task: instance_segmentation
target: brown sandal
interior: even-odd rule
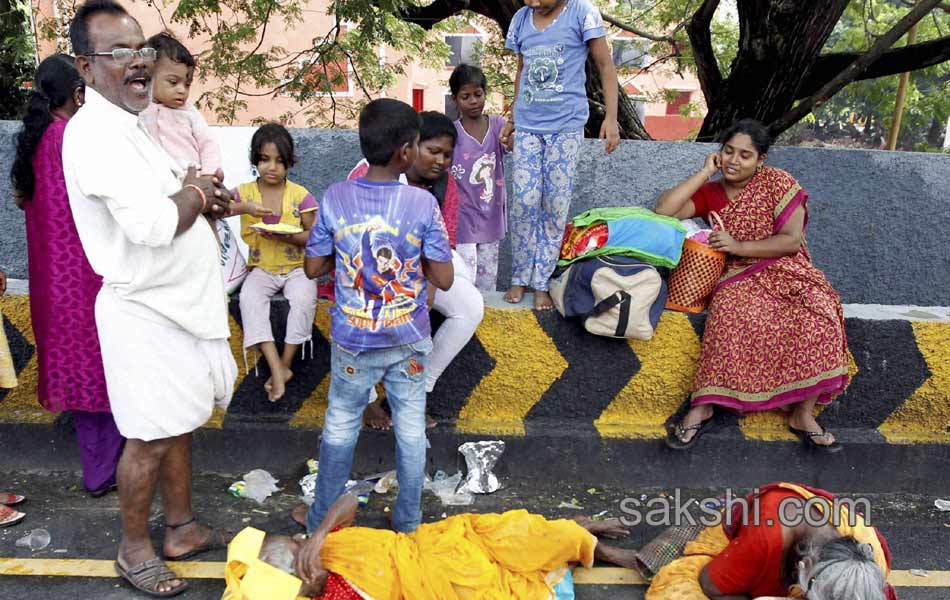
[[[226,549],[233,536],[219,529],[210,528],[209,534],[203,543],[197,547],[189,551],[179,555],[173,556],[165,555],[165,560],[172,561],[180,561],[187,560],[203,553],[215,550]],[[174,525],[165,525],[170,529],[177,529],[197,522],[197,516],[194,516],[186,522]]]
[[[176,596],[184,592],[189,588],[189,584],[167,567],[161,559],[156,557],[128,568],[123,567],[118,559],[114,564],[115,569],[118,574],[137,590],[150,596],[163,598]],[[163,592],[158,590],[158,585],[173,580],[183,580],[178,586]]]

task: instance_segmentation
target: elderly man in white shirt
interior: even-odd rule
[[[63,164],[70,204],[86,255],[104,283],[96,301],[96,318],[111,406],[118,428],[127,440],[117,471],[123,534],[115,569],[138,590],[161,598],[183,592],[188,587],[157,556],[148,531],[148,515],[156,487],[161,489],[166,526],[162,551],[166,560],[179,560],[228,543],[225,534],[197,522],[191,504],[191,433],[210,419],[215,403],[225,408],[232,394],[237,369],[227,341],[229,330],[225,292],[218,264],[217,240],[203,214],[224,215],[229,211],[230,195],[220,186],[221,172],[215,179],[199,178],[191,168],[186,175],[146,132],[136,115],[150,103],[154,50],[146,47],[140,25],[112,0],[90,0],[77,11],[69,30],[78,68],[87,85],[86,105],[67,125],[63,145]]]

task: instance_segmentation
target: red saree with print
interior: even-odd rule
[[[843,314],[839,297],[821,271],[813,266],[803,235],[801,247],[795,255],[768,259],[729,257],[724,274],[715,289],[709,306],[698,369],[694,379],[691,398],[693,405],[713,404],[744,412],[768,410],[817,397],[820,404],[827,404],[844,391],[848,381],[848,359]],[[701,217],[700,205],[725,204],[719,211],[726,230],[738,241],[760,241],[778,233],[799,206],[804,207],[807,226],[807,194],[792,176],[778,168],[762,167],[734,200],[722,202],[696,202]],[[725,190],[717,182],[701,189],[706,196],[718,192],[725,200]]]

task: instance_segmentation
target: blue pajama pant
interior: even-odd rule
[[[548,134],[516,132],[515,137],[513,188],[513,201],[510,206],[509,223],[513,254],[512,285],[527,286],[539,291],[548,291],[550,277],[556,266],[571,202],[575,171],[583,132]]]

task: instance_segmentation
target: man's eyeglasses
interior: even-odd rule
[[[126,48],[117,48],[109,52],[96,52],[83,54],[86,56],[101,56],[110,57],[120,64],[127,64],[131,62],[135,56],[139,56],[145,62],[151,63],[155,61],[157,57],[157,50],[150,47],[144,47],[137,50]]]

